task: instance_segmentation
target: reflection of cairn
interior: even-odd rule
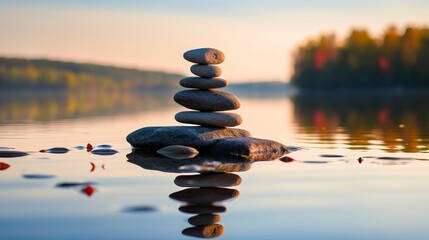
[[[183,56],[187,60],[196,64],[191,66],[191,72],[199,77],[188,77],[184,78],[180,81],[180,85],[187,88],[193,88],[193,90],[186,90],[176,93],[174,100],[179,104],[185,107],[196,111],[184,111],[176,114],[175,118],[178,122],[194,124],[205,126],[226,127],[231,127],[240,125],[242,121],[240,115],[234,113],[216,112],[219,111],[225,111],[238,109],[240,105],[238,98],[232,94],[224,91],[214,89],[227,86],[227,81],[223,79],[218,78],[222,73],[221,68],[212,65],[224,62],[224,55],[221,51],[211,48],[201,48],[185,52]]]
[[[183,175],[179,176],[174,180],[175,184],[181,187],[187,187],[186,189],[170,194],[171,198],[179,201],[186,202],[187,205],[182,206],[178,209],[185,213],[198,214],[189,218],[188,221],[193,227],[187,228],[182,231],[183,234],[189,236],[205,238],[211,238],[219,236],[223,234],[224,230],[223,226],[216,223],[221,220],[221,216],[217,213],[225,212],[226,208],[223,206],[214,204],[237,197],[239,195],[239,191],[225,187],[237,186],[241,183],[241,179],[238,175],[229,173],[204,173],[206,174],[194,175]]]

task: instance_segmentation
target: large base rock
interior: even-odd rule
[[[213,145],[219,139],[235,137],[250,137],[251,135],[248,131],[240,129],[230,128],[202,127],[197,126],[193,127],[181,126],[170,126],[166,127],[147,127],[139,129],[129,134],[126,139],[134,148],[142,148],[157,149],[172,145],[181,145],[193,147],[199,150],[202,148],[207,148]]]
[[[240,137],[238,138],[227,138],[220,140],[210,148],[211,154],[221,156],[234,156],[256,161],[260,161],[266,159],[276,159],[287,153],[288,153],[287,147],[282,144],[275,141],[265,139],[261,139],[249,137]]]

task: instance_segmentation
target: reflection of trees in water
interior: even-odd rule
[[[84,117],[112,115],[165,108],[174,104],[170,97],[172,93],[168,91],[148,92],[71,92],[64,91],[56,92],[37,92],[28,91],[24,92],[2,92],[0,95],[0,123],[4,123],[8,121],[18,122],[23,121],[43,121],[78,118]]]
[[[375,140],[382,141],[382,144],[386,151],[394,152],[398,150],[398,145],[402,147],[402,151],[409,152],[420,152],[419,145],[424,145],[429,148],[429,111],[427,111],[427,100],[429,95],[422,93],[407,93],[406,95],[377,93],[355,92],[349,92],[341,94],[331,92],[327,93],[303,93],[294,97],[293,100],[295,106],[294,111],[295,120],[300,127],[301,132],[307,134],[317,134],[321,142],[326,143],[335,143],[334,135],[340,132],[349,136],[347,144],[350,148],[357,149],[367,149],[372,144],[370,140]]]

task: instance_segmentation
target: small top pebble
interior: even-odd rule
[[[225,58],[224,54],[219,50],[212,48],[198,48],[200,49],[196,49],[190,50],[184,53],[183,56],[186,60],[192,62],[192,63],[203,64],[219,64],[223,62]]]

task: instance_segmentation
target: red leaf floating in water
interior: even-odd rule
[[[88,142],[86,149],[87,147],[87,152],[89,152],[93,150],[93,146],[89,143]]]
[[[361,157],[359,157],[358,161],[360,165],[363,161],[363,158]]]
[[[92,167],[90,171],[91,172],[93,172],[95,170],[96,166],[93,162],[90,162],[90,163]]]
[[[44,153],[47,151],[43,149],[38,152]]]
[[[283,157],[279,159],[280,161],[288,163],[289,162],[293,162],[294,160],[295,159],[286,156],[284,157]]]
[[[87,185],[86,187],[81,190],[81,192],[85,193],[88,197],[91,197],[94,193],[96,189],[90,185]]]
[[[0,171],[2,171],[8,169],[10,166],[11,165],[1,162],[0,163]]]

